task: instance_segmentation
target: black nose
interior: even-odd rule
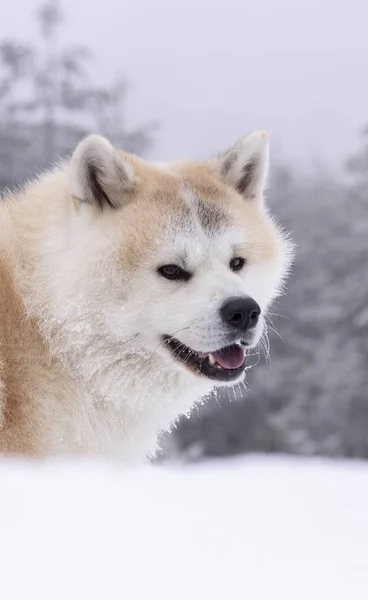
[[[234,297],[224,303],[220,310],[223,320],[228,324],[237,329],[244,331],[256,325],[261,311],[259,305],[252,298],[246,297]]]

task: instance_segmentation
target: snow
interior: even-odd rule
[[[313,600],[368,599],[368,465],[363,463],[253,457],[188,466],[176,465],[153,466],[130,470],[100,462],[69,462],[31,463],[3,460],[0,464],[0,555],[1,598],[5,600],[48,600],[141,599],[179,600],[184,599]]]

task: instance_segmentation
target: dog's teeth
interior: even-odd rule
[[[211,353],[209,353],[208,358],[210,364],[214,366],[216,363],[216,361]]]

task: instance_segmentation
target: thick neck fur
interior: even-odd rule
[[[14,197],[8,197],[0,208],[0,220],[4,233],[0,248],[0,451],[37,455],[82,452],[107,452],[129,461],[142,458],[148,452],[155,450],[157,432],[169,426],[179,413],[187,412],[196,400],[210,391],[210,385],[176,370],[156,352],[142,347],[134,331],[116,331],[114,325],[114,311],[104,310],[89,301],[90,294],[98,294],[87,273],[78,272],[78,253],[74,240],[80,233],[77,227],[70,232],[67,178],[63,169],[45,177]],[[93,242],[93,222],[89,238]]]

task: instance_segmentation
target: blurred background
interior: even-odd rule
[[[268,193],[271,209],[291,233],[298,251],[287,295],[276,302],[270,312],[269,349],[256,351],[248,363],[258,365],[248,371],[246,395],[243,390],[224,391],[180,421],[164,444],[168,455],[188,460],[250,452],[368,457],[368,77],[368,7],[365,0],[277,0],[215,2],[208,0],[149,0],[59,1],[13,0],[2,7],[0,35],[0,189],[15,186],[71,151],[83,134],[99,131],[126,149],[160,160],[183,156],[197,159],[224,150],[253,129],[264,128],[270,132],[272,168]]]

